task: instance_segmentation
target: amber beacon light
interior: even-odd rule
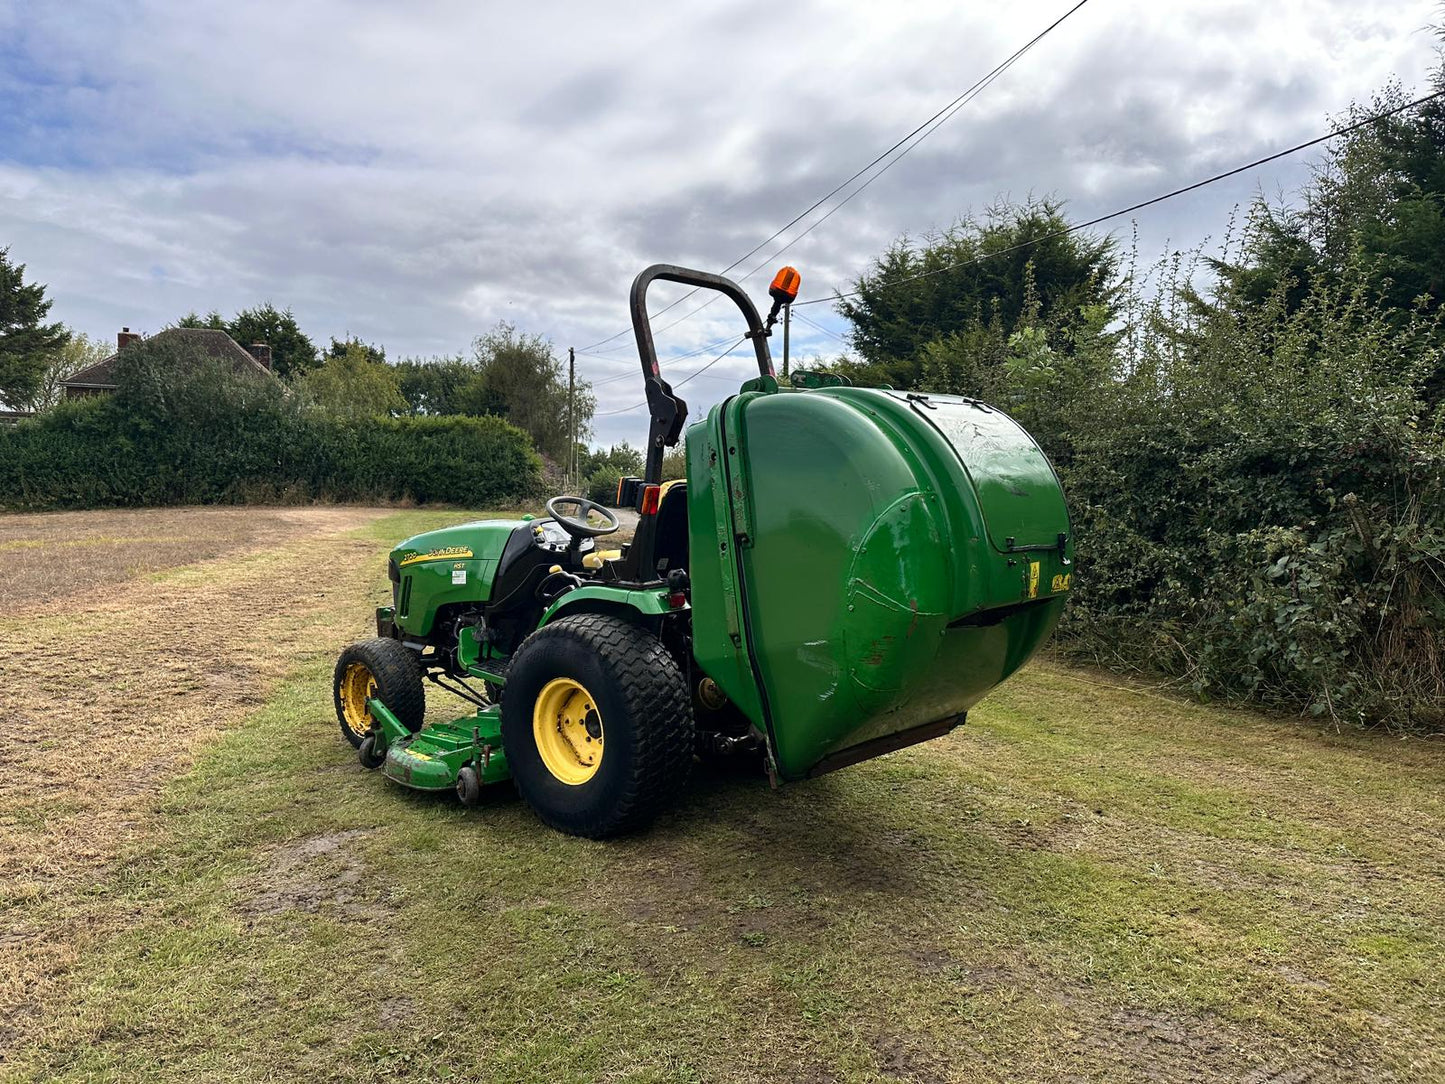
[[[778,271],[770,286],[769,293],[774,301],[782,305],[791,304],[796,298],[800,287],[801,279],[797,270],[791,266],[785,266]]]
[[[769,288],[769,293],[773,303],[765,325],[765,333],[770,334],[780,311],[792,304],[798,293],[801,282],[801,278],[797,270],[791,266],[784,266],[776,275]]]

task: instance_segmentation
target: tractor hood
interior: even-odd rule
[[[438,561],[479,559],[498,560],[513,530],[524,521],[518,520],[484,520],[439,529],[416,535],[401,542],[391,551],[391,558],[401,568]]]
[[[393,583],[393,605],[397,624],[404,632],[420,638],[430,634],[438,609],[452,603],[486,601],[496,569],[513,531],[526,522],[521,520],[483,520],[435,530],[406,539],[391,551],[387,570]]]

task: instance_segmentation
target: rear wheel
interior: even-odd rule
[[[676,662],[652,633],[617,618],[590,614],[562,618],[531,635],[519,648],[509,668],[502,699],[502,735],[513,780],[524,799],[548,825],[569,834],[598,838],[619,834],[646,824],[680,789],[691,769],[694,729],[689,694]]]
[[[351,745],[359,749],[372,727],[374,721],[365,703],[372,698],[378,699],[413,733],[421,729],[425,715],[425,696],[420,665],[414,653],[393,639],[377,638],[351,645],[342,652],[335,667],[333,685],[334,703],[342,734]]]

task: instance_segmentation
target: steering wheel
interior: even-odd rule
[[[575,541],[609,534],[619,530],[620,521],[613,511],[588,499],[576,496],[558,496],[547,500],[545,508],[553,518]],[[564,505],[572,505],[578,510],[579,516],[565,516],[557,508]],[[595,512],[606,520],[603,525],[595,526],[588,522],[587,517]]]

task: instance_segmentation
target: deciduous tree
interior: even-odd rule
[[[68,331],[69,337],[67,342],[50,353],[37,391],[25,405],[27,409],[38,411],[51,407],[62,398],[61,382],[75,373],[109,356],[114,350],[113,344],[107,341],[93,339],[81,332]]]
[[[521,333],[510,323],[500,322],[491,332],[474,340],[473,353],[478,375],[457,391],[456,402],[462,413],[500,415],[530,434],[541,453],[558,462],[564,457],[570,442],[567,382],[561,365],[553,356],[551,343],[542,336]],[[589,383],[580,382],[575,391],[575,407],[579,440],[588,435],[595,404]]]
[[[362,345],[352,343],[338,356],[328,357],[325,363],[305,374],[297,383],[298,392],[317,408],[334,417],[353,421],[398,415],[406,412],[407,405],[399,389],[395,370],[372,357]]]
[[[478,376],[477,366],[467,358],[458,357],[425,359],[415,358],[404,359],[395,366],[401,391],[412,413],[430,415],[462,414],[458,397],[464,387]]]

